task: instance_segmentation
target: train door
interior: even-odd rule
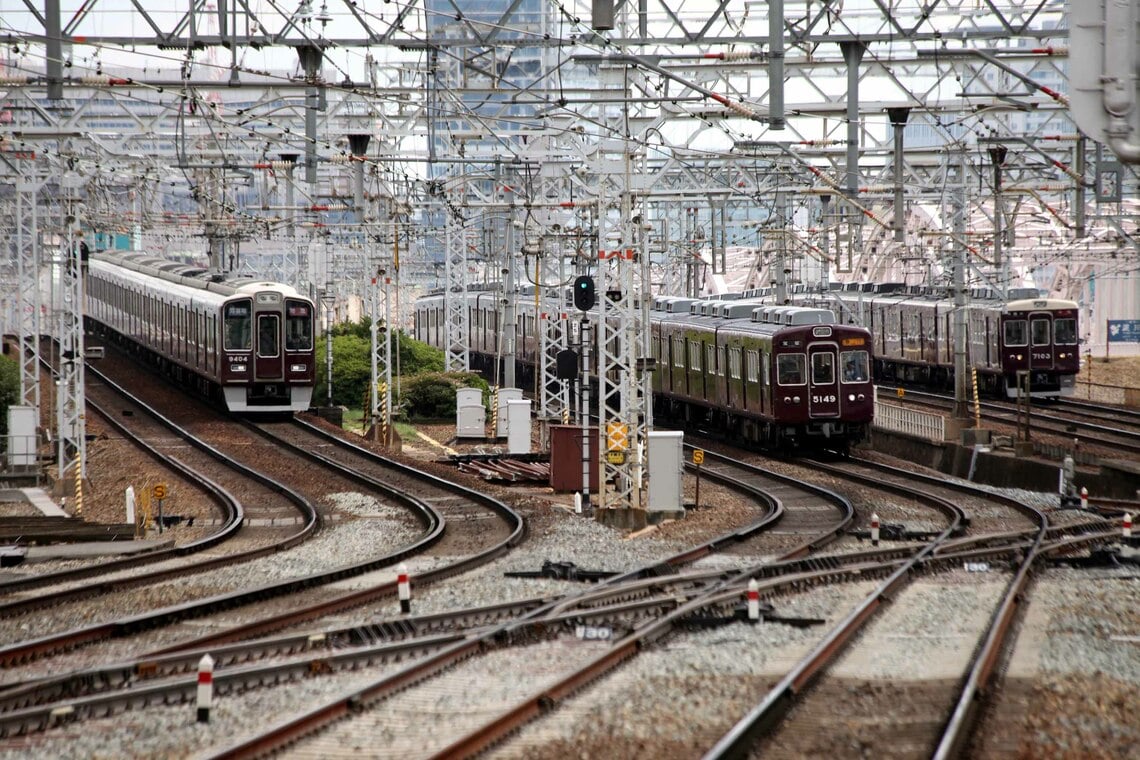
[[[256,380],[279,379],[284,377],[283,358],[280,342],[281,331],[280,320],[280,315],[275,313],[262,313],[257,316]]]
[[[1054,369],[1054,353],[1052,349],[1052,314],[1048,312],[1036,312],[1030,314],[1030,333],[1031,345],[1030,349],[1031,369]]]
[[[837,350],[835,344],[809,344],[808,349],[808,358],[809,366],[808,411],[810,417],[839,417],[839,394],[837,364]]]

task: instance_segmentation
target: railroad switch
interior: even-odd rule
[[[940,535],[938,531],[909,531],[903,523],[881,523],[879,530],[879,539],[885,541],[928,540]],[[848,531],[849,535],[861,540],[871,539],[871,531],[863,529]]]
[[[551,579],[593,583],[615,576],[616,572],[593,570],[585,570],[580,568],[573,562],[554,562],[546,560],[539,571],[509,571],[504,573],[504,577],[531,578],[547,578]]]
[[[803,628],[824,624],[826,621],[822,619],[782,616],[773,614],[774,608],[770,603],[761,603],[759,620],[753,620],[749,618],[747,604],[743,603],[735,607],[730,615],[696,615],[685,618],[680,624],[688,627],[697,628],[715,628],[739,622],[765,622],[778,623]]]

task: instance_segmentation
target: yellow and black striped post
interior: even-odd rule
[[[386,383],[382,382],[377,385],[378,395],[378,411],[379,419],[377,422],[380,426],[381,440],[385,446],[390,445],[389,426],[389,418],[387,404],[387,387]]]
[[[492,403],[491,416],[491,438],[497,438],[497,423],[499,404],[498,394],[500,388],[496,385],[491,387],[491,399]]]
[[[977,372],[976,368],[971,368],[971,377],[974,407],[975,428],[980,428],[980,408],[979,391],[977,377]]]
[[[75,461],[75,517],[82,517],[83,509],[82,467],[81,457],[77,457]]]

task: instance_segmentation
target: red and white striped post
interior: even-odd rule
[[[1080,501],[1082,509],[1088,509],[1088,491],[1087,487],[1082,487],[1080,494]]]
[[[873,546],[878,546],[880,538],[880,521],[877,513],[873,513],[871,517],[871,538]]]
[[[398,596],[400,603],[401,613],[406,614],[410,613],[410,585],[408,575],[408,569],[406,564],[401,564],[398,571],[397,583],[398,587]]]
[[[208,723],[210,710],[212,706],[213,686],[213,676],[214,660],[209,654],[205,654],[199,661],[198,672],[197,707],[197,722]]]
[[[759,610],[759,598],[758,585],[756,579],[750,579],[748,584],[747,597],[747,604],[748,618],[750,622],[758,622],[760,617]]]
[[[1132,525],[1133,519],[1131,513],[1126,511],[1123,516],[1122,523],[1122,534],[1123,538],[1127,539],[1132,537]]]

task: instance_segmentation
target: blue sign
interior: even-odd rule
[[[1140,320],[1108,320],[1108,342],[1131,342],[1135,343],[1140,342]]]

